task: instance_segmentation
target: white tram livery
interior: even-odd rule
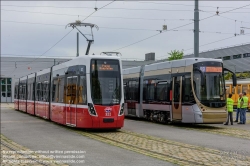
[[[236,78],[235,73],[227,69],[223,68],[223,63],[221,59],[199,58],[189,58],[178,60],[161,62],[133,68],[123,69],[125,106],[124,106],[125,116],[133,116],[163,123],[171,122],[192,123],[221,123],[225,122],[227,117],[226,104],[226,93],[224,75],[224,70],[233,73],[233,81],[236,86]]]

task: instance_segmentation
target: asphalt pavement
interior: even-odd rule
[[[79,165],[100,166],[125,166],[129,165],[144,166],[163,166],[172,166],[173,164],[127,150],[107,144],[82,136],[71,130],[67,127],[56,124],[24,113],[18,111],[14,111],[12,108],[8,108],[5,104],[1,104],[1,133],[13,141],[33,151],[64,151],[85,151],[84,164],[71,163],[70,165],[74,165],[75,166]]]

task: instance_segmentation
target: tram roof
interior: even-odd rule
[[[85,64],[81,62],[86,62],[86,60],[95,59],[115,59],[119,60],[122,59],[118,56],[101,55],[82,55],[84,56],[74,57],[70,60],[65,62],[63,62],[54,66],[53,67],[54,70],[60,69],[64,67],[74,65],[74,64],[76,65],[80,65],[80,64],[84,65]],[[21,77],[20,76],[20,80],[24,80],[27,79],[27,76],[32,77],[34,77],[37,72],[37,76],[47,73],[50,71],[50,68],[48,68],[38,71],[34,73],[31,73],[25,76]]]
[[[179,67],[183,67],[187,66],[200,62],[209,61],[222,62],[222,60],[221,59],[205,58],[187,58],[185,59],[175,60],[171,61],[167,61],[145,65],[145,71],[157,70],[164,69]],[[138,67],[128,68],[123,70],[123,74],[139,73],[141,68],[140,66]]]

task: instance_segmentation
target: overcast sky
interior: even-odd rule
[[[49,2],[41,1],[13,2],[1,1],[1,56],[5,56],[5,54],[18,55],[40,55],[46,53],[41,57],[76,57],[76,36],[77,30],[70,27],[65,29],[66,24],[79,20],[83,20],[92,13],[84,22],[95,24],[99,27],[99,30],[93,29],[95,42],[90,49],[90,54],[99,54],[104,51],[115,51],[122,52],[122,59],[128,59],[145,60],[145,53],[155,52],[157,59],[161,59],[166,58],[171,50],[184,50],[184,54],[188,54],[193,53],[194,37],[192,20],[194,17],[194,1],[151,1],[137,1],[133,2],[129,1],[117,1],[109,3],[113,1],[78,1],[74,2],[60,1],[55,1]],[[203,1],[199,2],[200,18],[200,52],[202,51],[235,45],[250,43],[250,1]],[[80,35],[80,55],[84,55],[87,47],[87,43],[84,37]],[[157,35],[161,29],[163,25],[167,25],[169,31]],[[89,35],[90,32],[88,27],[78,27],[84,33]],[[233,37],[235,33],[240,34],[241,27],[248,27],[249,29],[244,29],[245,35],[239,35]],[[218,7],[221,15],[202,20],[204,18],[214,15]],[[134,43],[154,35],[156,36],[135,44]],[[99,8],[108,5],[94,13],[95,7]],[[55,44],[67,34],[69,31],[70,33],[56,45]],[[52,49],[44,53],[54,45]],[[187,26],[179,27],[189,23]],[[233,9],[240,8],[236,10]]]

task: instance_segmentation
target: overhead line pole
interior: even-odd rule
[[[194,15],[194,57],[199,57],[199,13],[198,4],[198,0],[195,0],[195,4]]]
[[[76,57],[80,56],[79,55],[79,32],[77,32],[77,52]]]

